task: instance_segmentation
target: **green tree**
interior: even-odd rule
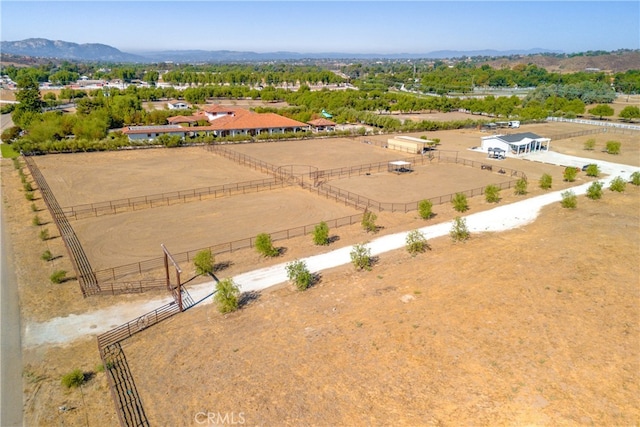
[[[196,274],[201,275],[211,275],[214,270],[214,257],[210,249],[207,249],[197,252],[193,260]]]
[[[577,197],[573,191],[569,190],[568,191],[562,192],[561,195],[561,206],[565,208],[575,209],[577,206]]]
[[[39,236],[41,240],[45,241],[50,239],[50,236],[49,231],[46,227],[45,229],[40,230]]]
[[[586,195],[589,199],[596,200],[601,198],[603,193],[603,184],[602,182],[594,181],[588,188],[586,192]]]
[[[552,186],[552,177],[550,174],[546,173],[541,176],[541,177],[539,181],[539,187],[546,190],[551,188]]]
[[[514,187],[514,194],[517,195],[523,195],[527,194],[527,191],[528,183],[526,178],[522,177],[516,181],[516,183]]]
[[[428,219],[432,217],[433,215],[432,207],[433,205],[431,201],[426,199],[425,200],[421,200],[418,204],[418,210],[419,216],[423,219]]]
[[[616,155],[620,153],[621,143],[617,141],[607,141],[606,144],[606,150],[608,154],[611,154]]]
[[[625,106],[620,112],[618,116],[622,119],[629,121],[640,118],[640,107],[634,106]]]
[[[81,386],[85,381],[85,376],[82,370],[76,369],[64,375],[61,380],[61,384],[68,388],[76,388]]]
[[[588,164],[586,171],[586,175],[592,177],[596,177],[599,175],[600,171],[598,165],[594,164],[590,164],[589,166]]]
[[[58,284],[63,283],[66,279],[66,273],[68,273],[64,270],[56,270],[50,275],[50,279],[51,283]]]
[[[452,227],[450,231],[450,235],[453,241],[457,242],[460,241],[465,241],[470,238],[470,233],[467,226],[465,219],[460,217],[455,217],[452,223]]]
[[[38,81],[32,75],[23,75],[17,82],[17,91],[15,95],[18,104],[14,109],[12,115],[12,119],[15,124],[23,129],[27,129],[32,122],[41,115],[43,103],[41,97]]]
[[[412,230],[407,234],[406,239],[406,249],[412,256],[416,256],[418,253],[422,253],[426,251],[431,249],[430,245],[429,245],[425,236],[421,231],[417,230]]]
[[[608,105],[604,104],[600,104],[588,110],[589,113],[595,116],[598,116],[600,120],[604,117],[609,117],[614,115],[614,111],[612,107]]]
[[[53,256],[50,250],[45,250],[41,256],[41,259],[45,261],[49,261],[53,259]]]
[[[577,174],[577,169],[574,167],[566,167],[564,171],[563,176],[564,181],[569,182],[574,182],[576,178]]]
[[[492,184],[485,187],[484,193],[485,195],[485,200],[489,203],[497,203],[500,199],[500,188],[497,186]]]
[[[371,270],[371,249],[364,244],[355,244],[350,252],[350,256],[352,263],[356,269],[363,270]]]
[[[454,209],[459,212],[464,212],[468,210],[469,210],[469,208],[467,198],[465,194],[463,193],[456,193],[452,199],[451,203],[452,203]]]
[[[329,245],[329,228],[326,222],[322,221],[322,222],[314,227],[313,237],[313,241],[315,245]]]
[[[301,260],[296,260],[292,262],[287,264],[286,264],[285,268],[288,278],[296,287],[299,291],[306,290],[311,284],[313,279],[313,275],[309,271],[305,262]]]
[[[218,307],[218,310],[222,313],[227,313],[232,312],[238,309],[239,305],[240,288],[230,277],[216,282],[215,291],[213,298]]]
[[[630,181],[633,185],[638,186],[640,186],[640,172],[638,171],[636,171],[632,173],[630,177],[631,178]]]
[[[624,192],[626,188],[626,181],[621,177],[619,176],[615,178],[610,182],[610,187],[609,187],[611,191],[620,192]]]
[[[266,233],[261,233],[256,236],[255,242],[255,246],[257,251],[261,254],[266,257],[274,257],[279,255],[279,250],[273,246],[271,236]]]
[[[591,138],[584,142],[584,150],[592,151],[595,148],[596,142],[595,138]]]
[[[374,233],[377,232],[378,228],[376,224],[377,216],[372,211],[366,210],[363,215],[361,222],[362,227],[366,232],[370,232]]]

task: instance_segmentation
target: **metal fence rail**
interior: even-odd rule
[[[116,288],[121,288],[117,281],[125,277],[159,269],[164,267],[164,259],[160,257],[143,261],[106,269],[101,270],[94,272],[101,289],[108,293],[110,284]],[[188,263],[193,260],[197,253],[203,250],[211,250],[212,254],[216,255],[224,253],[230,253],[242,249],[254,247],[256,237],[252,237],[234,241],[222,243],[203,248],[172,254],[177,262],[181,263],[183,262]],[[273,241],[283,240],[305,235],[312,232],[318,223],[310,224],[274,232],[270,234]],[[362,213],[350,216],[327,220],[323,220],[331,228],[338,228],[344,226],[355,224],[360,222],[362,218]],[[125,281],[124,283],[138,283],[138,281]],[[158,284],[152,288],[157,289],[163,286]]]
[[[269,174],[279,179],[278,167],[271,164],[234,151],[226,148],[218,144],[204,146],[205,150],[213,152],[221,156],[231,160],[239,164],[248,166],[261,172]]]
[[[113,214],[181,203],[186,203],[192,201],[200,201],[204,198],[215,198],[270,190],[285,187],[286,183],[275,178],[265,179],[191,189],[114,200],[66,207],[61,209],[68,219],[78,219]]]
[[[98,291],[96,276],[94,274],[87,256],[82,247],[78,238],[59,205],[54,195],[34,161],[29,156],[23,156],[26,164],[40,191],[44,201],[51,214],[66,248],[73,266],[84,297],[91,295]]]
[[[100,347],[100,354],[107,377],[111,394],[115,404],[118,417],[121,426],[126,427],[149,427],[149,422],[146,415],[125,355],[119,342],[104,347]]]

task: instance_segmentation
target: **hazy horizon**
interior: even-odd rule
[[[540,49],[568,53],[599,50],[640,49],[640,2],[634,1],[406,1],[279,1],[139,1],[135,2],[115,1],[4,1],[0,1],[1,29],[2,41],[18,41],[31,38],[42,38],[82,44],[97,43],[108,45],[129,53],[156,52],[168,50],[247,51],[259,53],[284,52],[312,53],[417,54],[446,50],[460,51],[493,50],[499,51]]]

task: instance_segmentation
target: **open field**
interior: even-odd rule
[[[637,423],[640,415],[632,397],[638,394],[638,307],[627,302],[638,298],[638,219],[640,192],[630,185],[624,194],[607,193],[598,203],[581,197],[576,212],[549,206],[535,223],[511,232],[475,236],[465,245],[454,245],[446,238],[432,240],[433,251],[412,259],[403,250],[381,256],[371,273],[354,273],[350,265],[323,272],[321,282],[305,293],[294,292],[286,284],[264,292],[242,311],[223,318],[210,305],[192,309],[125,342],[127,356],[152,425],[195,425],[193,411],[243,412],[249,425],[345,424],[590,424],[625,425]],[[268,231],[354,213],[353,209],[294,187],[143,210],[71,222],[92,262],[114,265],[137,256],[160,257],[159,243],[195,249],[221,239],[255,236],[257,230]],[[200,187],[203,180],[230,181],[267,177],[199,148],[174,149],[36,157],[58,198],[72,204],[144,194],[139,187],[162,191]],[[143,301],[149,294],[82,298],[75,280],[52,286],[47,277],[56,268],[72,270],[60,237],[41,242],[17,175],[10,162],[2,160],[3,205],[8,211],[19,282],[24,323],[93,310],[126,301]],[[60,388],[60,376],[76,367],[92,372],[99,361],[94,336],[86,340],[61,346],[31,348],[25,351],[25,408],[27,425],[99,425],[117,423],[103,372],[96,373],[81,393]],[[218,276],[228,277],[257,268],[372,239],[357,224],[330,231],[339,239],[327,248],[314,247],[307,235],[276,244],[287,249],[279,259],[263,259],[254,250],[244,249],[215,259],[228,265]],[[552,173],[554,190],[571,186],[561,181],[563,168],[515,159],[496,161],[467,149],[480,144],[480,130],[415,133],[443,139],[441,149],[458,151],[461,157],[524,171],[530,180],[528,197],[544,193],[536,185],[541,173]],[[227,146],[253,157],[282,165],[316,160],[309,147],[326,147],[331,140]],[[639,165],[637,136],[597,134],[598,147],[609,138],[622,141],[622,155],[582,151],[583,139],[552,141],[553,150],[575,150],[579,156]],[[372,195],[379,191],[402,196],[394,180],[422,177],[422,169],[415,174],[354,177],[341,183]],[[427,225],[414,213],[379,213],[380,235]],[[350,165],[370,163],[366,153],[396,159],[405,155],[353,140],[336,146],[358,149]],[[520,130],[551,136],[584,128],[569,124],[525,125]],[[467,174],[501,178],[497,174],[458,165],[432,165],[451,169],[458,180]],[[334,148],[316,155],[321,166],[352,155]],[[458,214],[448,204],[434,207],[433,223],[449,220]],[[471,212],[493,208],[481,196],[470,200]],[[60,257],[47,264],[38,257],[47,248]],[[35,200],[40,216],[52,226],[41,199]],[[505,189],[501,204],[521,199]],[[452,184],[443,168],[438,188]],[[76,408],[63,414],[56,409],[63,403]],[[118,154],[141,157],[119,162]],[[581,172],[575,185],[589,181]],[[368,138],[386,142],[388,135]]]
[[[499,234],[474,235],[468,243],[455,245],[446,237],[431,241],[432,251],[413,258],[403,251],[384,254],[371,272],[355,272],[350,265],[323,272],[321,283],[301,294],[285,284],[266,292],[242,311],[222,317],[212,305],[200,306],[128,340],[125,350],[151,425],[197,425],[197,412],[241,416],[252,425],[636,425],[640,415],[636,397],[640,392],[639,365],[638,282],[640,192],[636,187],[625,194],[608,194],[597,203],[581,197],[576,212],[549,205],[534,224]]]

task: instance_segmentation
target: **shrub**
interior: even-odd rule
[[[227,278],[216,283],[215,289],[216,291],[213,298],[218,307],[219,311],[222,313],[228,313],[237,310],[239,305],[239,301],[240,289],[231,278]]]
[[[456,193],[453,198],[451,203],[456,211],[460,212],[464,212],[468,210],[469,208],[467,198],[465,194],[463,193]]]
[[[485,189],[484,191],[485,195],[485,200],[489,203],[497,203],[500,199],[500,188],[495,185],[488,185]]]
[[[31,192],[25,192],[25,198],[29,201],[33,201],[35,197],[34,198],[34,194],[31,190]]]
[[[329,245],[329,227],[324,221],[319,224],[315,226],[313,233],[313,241],[315,245]]]
[[[256,250],[261,254],[266,257],[274,257],[279,255],[279,251],[273,246],[270,234],[262,233],[257,235],[255,243]]]
[[[287,274],[288,279],[295,285],[297,289],[301,291],[307,289],[311,284],[313,277],[307,267],[305,262],[300,260],[296,260],[287,264],[285,267]]]
[[[214,269],[214,257],[210,249],[198,251],[194,258],[194,265],[197,275],[209,275],[213,273]]]
[[[624,179],[618,176],[612,180],[609,187],[611,191],[622,192],[624,192],[626,187],[626,183]]]
[[[606,152],[609,154],[613,154],[615,155],[620,154],[621,144],[620,142],[616,141],[607,141],[606,144]]]
[[[38,210],[38,209],[35,203],[31,203],[31,209],[33,212],[37,212]]]
[[[426,238],[423,233],[418,230],[412,230],[407,234],[406,241],[406,249],[412,256],[416,256],[418,253],[422,253],[426,251],[432,249],[428,243]]]
[[[24,190],[27,192],[33,191],[33,188],[31,183],[29,182],[25,182],[23,186]]]
[[[546,190],[551,188],[552,186],[552,177],[550,174],[546,173],[541,176],[539,183],[540,188]]]
[[[523,195],[527,194],[527,190],[528,184],[527,179],[523,177],[517,180],[514,189],[514,194],[517,195]]]
[[[363,229],[367,232],[371,232],[375,233],[377,231],[377,227],[376,223],[377,217],[373,212],[366,210],[363,215],[363,217],[361,223]]]
[[[50,275],[50,279],[51,283],[58,284],[59,284],[65,281],[67,272],[64,270],[56,270]]]
[[[45,250],[41,256],[41,259],[45,261],[49,261],[53,259],[53,256],[50,250]]]
[[[602,196],[603,183],[597,181],[592,183],[586,192],[586,196],[591,199],[594,200],[600,199]]]
[[[564,181],[569,182],[574,182],[576,178],[577,174],[577,169],[574,167],[566,167],[564,171],[563,177]]]
[[[75,388],[80,386],[85,382],[85,377],[83,371],[79,369],[76,369],[62,376],[61,383],[67,388]]]
[[[32,220],[32,224],[35,226],[39,226],[42,225],[42,222],[38,215],[35,215]]]
[[[562,193],[561,194],[562,199],[561,202],[561,206],[565,208],[575,209],[577,206],[577,197],[573,191],[569,190]]]
[[[22,166],[20,160],[16,157],[14,157],[13,160],[13,164],[15,169],[17,170],[21,169]]]
[[[599,175],[600,171],[598,165],[594,164],[590,164],[589,166],[588,164],[586,171],[586,175],[592,177],[596,177]]]
[[[591,138],[584,142],[584,150],[588,150],[589,151],[594,150],[596,144],[596,140],[593,138]]]
[[[638,171],[632,173],[630,179],[631,177],[630,183],[636,186],[640,186],[640,172]]]
[[[424,199],[426,200],[421,200],[418,204],[418,212],[421,218],[424,219],[428,219],[432,217],[433,215],[432,209],[433,205],[431,201]]]
[[[356,269],[363,270],[361,269],[371,270],[371,250],[364,244],[355,244],[350,252],[350,256],[352,263]]]
[[[49,239],[50,238],[49,231],[47,228],[40,230],[39,236],[42,241],[45,241]]]
[[[470,238],[470,234],[465,219],[460,217],[455,217],[453,221],[451,230],[450,231],[450,235],[454,241],[464,241]]]

